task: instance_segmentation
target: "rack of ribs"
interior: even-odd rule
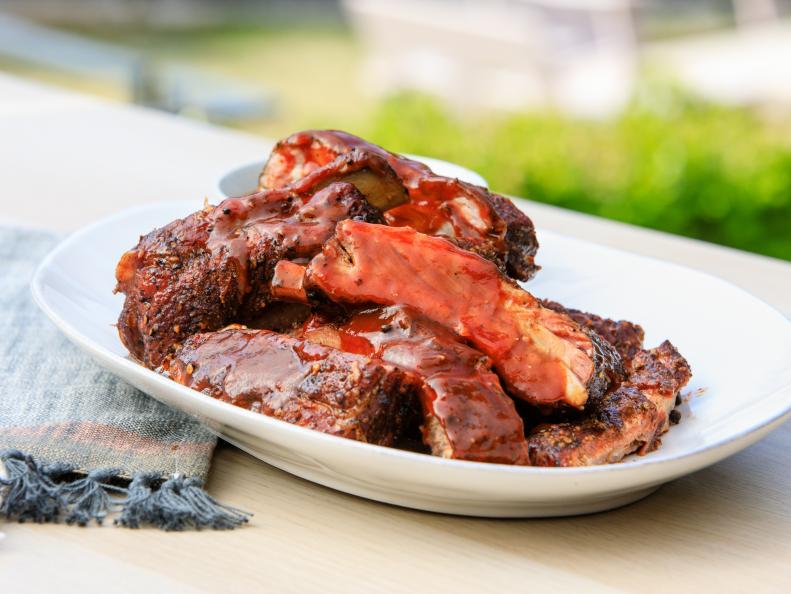
[[[259,183],[261,189],[267,189],[287,187],[325,167],[334,168],[332,164],[340,156],[359,152],[378,155],[386,160],[403,183],[409,195],[409,202],[392,202],[385,211],[384,215],[386,223],[393,226],[409,226],[423,233],[448,237],[463,247],[470,249],[499,264],[511,276],[519,280],[529,280],[539,268],[534,262],[538,244],[532,221],[508,199],[473,184],[435,174],[426,165],[393,153],[348,133],[331,130],[312,130],[297,133],[277,143],[260,176]]]
[[[353,218],[375,222],[381,220],[381,215],[354,186],[348,183],[333,183],[314,193],[305,185],[283,190],[268,191],[241,198],[229,198],[215,207],[208,207],[153,231],[141,238],[137,246],[123,255],[116,268],[117,292],[125,293],[126,298],[118,323],[121,340],[134,357],[149,367],[156,367],[174,345],[193,333],[218,329],[232,322],[244,322],[258,315],[270,300],[270,281],[277,263],[282,260],[305,261],[316,253],[332,234],[337,221]]]
[[[580,466],[613,463],[634,452],[646,453],[658,447],[660,436],[668,430],[670,413],[674,408],[679,391],[686,385],[692,374],[687,362],[670,342],[665,341],[658,348],[648,350],[639,349],[630,362],[626,380],[617,388],[592,401],[586,409],[585,415],[581,420],[541,425],[535,428],[528,437],[530,464],[540,466]]]
[[[415,383],[413,378],[391,365],[362,355],[352,354],[288,336],[267,331],[234,328],[214,332],[194,334],[185,340],[172,357],[165,360],[159,371],[181,384],[223,401],[294,424],[338,436],[374,444],[389,446],[400,436],[413,403]]]
[[[357,311],[345,320],[330,322],[318,316],[307,321],[300,337],[345,351],[376,358],[414,375],[419,379],[418,391],[424,420],[422,426],[423,442],[431,448],[432,455],[464,460],[523,465],[528,463],[527,446],[522,419],[517,413],[513,401],[505,393],[496,374],[492,372],[489,358],[466,345],[453,332],[408,307],[396,306]]]
[[[690,367],[669,341],[647,351],[640,325],[612,320],[536,298],[513,280],[529,278],[537,269],[533,260],[537,246],[533,225],[510,201],[476,186],[434,174],[428,167],[341,132],[317,131],[296,134],[278,143],[260,178],[265,191],[210,206],[149,233],[121,257],[116,269],[117,291],[126,294],[118,325],[119,336],[134,358],[185,386],[238,406],[325,433],[380,445],[401,447],[418,442],[418,418],[425,452],[456,460],[540,466],[576,466],[616,462],[632,452],[645,453],[657,447],[670,422],[678,393],[690,378]]]
[[[589,397],[596,398],[622,377],[621,359],[613,347],[591,330],[583,328],[568,315],[543,307],[537,299],[502,274],[493,263],[442,238],[425,235],[407,227],[398,228],[347,220],[337,224],[335,235],[311,261],[307,269],[306,282],[335,302],[353,305],[406,305],[451,330],[489,357],[509,393],[533,405],[547,409],[560,407],[583,408]]]

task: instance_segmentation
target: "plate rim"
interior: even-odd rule
[[[774,398],[786,392],[787,396],[783,409],[758,423],[724,439],[679,453],[671,457],[656,459],[631,456],[620,463],[577,467],[550,467],[524,466],[450,459],[357,441],[327,434],[257,413],[214,399],[165,377],[103,347],[54,310],[43,293],[45,275],[53,260],[92,231],[142,211],[192,205],[194,200],[172,200],[146,203],[128,207],[74,231],[52,248],[37,266],[30,283],[30,290],[35,303],[71,342],[97,359],[106,363],[105,367],[111,372],[116,373],[110,365],[119,365],[134,373],[140,373],[168,389],[175,390],[185,397],[200,396],[201,406],[240,415],[249,421],[317,440],[359,450],[364,453],[432,465],[456,472],[476,471],[533,476],[577,477],[613,473],[637,473],[665,467],[671,470],[685,464],[691,469],[682,474],[700,469],[728,457],[761,438],[763,430],[770,431],[791,417],[791,381],[767,394],[762,398]],[[607,251],[647,259],[707,277],[724,284],[755,301],[777,316],[791,329],[791,319],[772,305],[728,280],[705,271],[659,258],[635,253],[557,232],[536,229],[563,238],[594,245]],[[741,441],[747,442],[734,451],[712,460],[707,460],[707,455]],[[516,199],[521,202],[530,203],[524,199]],[[748,438],[758,434],[753,441]],[[148,396],[160,400],[155,395]],[[183,412],[194,417],[193,413]]]

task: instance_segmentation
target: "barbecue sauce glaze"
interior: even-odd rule
[[[505,394],[496,375],[491,370],[491,362],[486,356],[463,343],[460,338],[441,325],[426,318],[412,308],[395,306],[358,311],[341,324],[331,324],[316,316],[306,323],[302,333],[304,337],[345,351],[379,359],[418,376],[423,384],[418,391],[425,421],[422,427],[424,442],[431,447],[434,455],[459,459],[511,464],[527,464],[527,448],[522,420],[517,413],[512,400]]]
[[[481,189],[458,180],[436,175],[425,165],[392,153],[352,135],[337,131],[327,132],[303,132],[289,136],[288,143],[294,150],[284,146],[272,155],[273,162],[265,169],[271,174],[262,176],[262,186],[270,188],[278,188],[295,182],[333,161],[337,156],[352,150],[364,151],[383,156],[408,190],[410,202],[389,209],[384,214],[385,222],[392,226],[409,226],[423,233],[444,236],[476,244],[484,237],[498,250],[504,253],[508,250],[505,242],[506,226],[484,197],[480,196]],[[321,142],[316,142],[314,137],[320,137]]]
[[[511,394],[538,406],[561,404],[581,408],[587,398],[585,387],[594,373],[593,346],[589,337],[568,316],[543,308],[533,296],[504,278],[494,264],[443,239],[419,234],[408,228],[395,228],[344,220],[337,227],[335,236],[311,262],[308,269],[308,284],[321,290],[336,302],[354,304],[407,305],[450,329],[490,357]]]

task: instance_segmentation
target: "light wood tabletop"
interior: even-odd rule
[[[227,445],[218,446],[207,487],[218,499],[256,513],[251,525],[235,531],[170,533],[102,527],[79,528],[60,525],[0,524],[0,591],[5,592],[208,592],[479,592],[483,591],[668,592],[791,592],[791,424],[786,423],[759,443],[718,464],[666,485],[649,497],[623,509],[584,517],[532,520],[499,520],[460,518],[408,510],[356,498],[295,478]],[[266,140],[128,106],[107,103],[0,76],[0,221],[70,231],[122,208],[150,201],[211,196],[218,175],[236,165],[265,157],[271,144]],[[791,316],[791,264],[531,203],[529,213],[539,227],[683,264],[727,278]]]

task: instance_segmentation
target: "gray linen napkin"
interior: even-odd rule
[[[119,524],[136,527],[144,523],[175,530],[193,527],[231,528],[246,520],[247,515],[212,500],[200,487],[208,472],[216,437],[195,420],[156,401],[102,369],[70,343],[33,303],[28,285],[38,263],[57,242],[57,237],[47,232],[0,226],[0,453],[7,477],[0,479],[0,515],[18,520],[53,521],[61,520],[84,525],[93,518],[100,522],[118,501],[108,495],[113,492],[124,494]]]

